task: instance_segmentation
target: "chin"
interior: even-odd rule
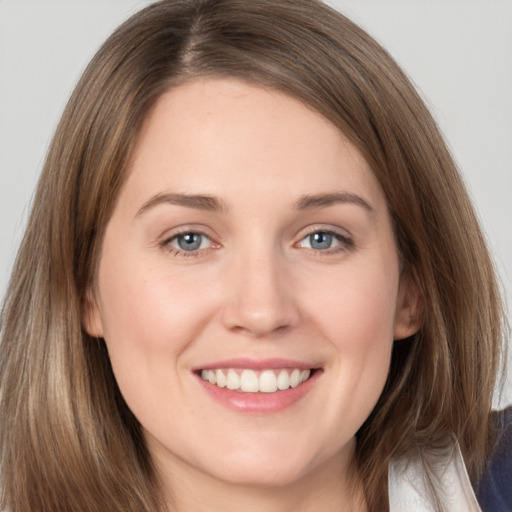
[[[245,487],[255,487],[276,488],[289,486],[301,480],[308,472],[301,468],[294,467],[285,461],[278,461],[263,463],[253,460],[246,463],[239,463],[230,467],[220,468],[211,475],[215,478],[224,482],[227,484]]]
[[[227,454],[219,458],[222,463],[214,464],[208,464],[210,468],[204,468],[211,476],[228,484],[247,487],[284,487],[292,485],[307,477],[311,476],[322,470],[321,468],[330,466],[330,461],[338,462],[336,455],[330,454],[313,452],[304,448],[312,447],[303,441],[295,443],[268,443],[264,445],[255,442],[252,447],[246,447],[239,449],[229,450]]]

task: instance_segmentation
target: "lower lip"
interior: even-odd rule
[[[322,372],[317,369],[308,380],[300,384],[296,387],[281,391],[277,391],[273,393],[265,393],[261,392],[253,393],[242,392],[230,390],[226,388],[221,388],[202,379],[199,375],[197,376],[204,390],[215,400],[224,406],[236,411],[250,413],[274,413],[284,410],[297,402],[307,394],[312,389]]]

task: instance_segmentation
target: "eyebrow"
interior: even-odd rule
[[[373,214],[375,210],[370,204],[370,203],[360,196],[355,194],[342,192],[340,193],[331,193],[312,195],[306,195],[301,197],[295,204],[295,209],[300,210],[308,210],[328,207],[335,204],[341,203],[358,205],[366,210],[370,213]]]
[[[227,209],[224,203],[217,198],[207,195],[188,194],[167,193],[163,194],[157,194],[144,203],[138,211],[136,217],[141,215],[158,205],[163,204],[168,204],[182,206],[190,208],[212,212],[225,212]]]
[[[136,217],[140,216],[150,209],[161,204],[168,204],[182,206],[195,209],[213,212],[226,212],[227,208],[223,201],[215,197],[208,195],[166,193],[164,194],[157,194],[144,203],[137,213]],[[326,194],[306,195],[301,197],[295,204],[295,209],[300,210],[308,210],[328,207],[337,203],[354,204],[362,207],[370,213],[374,213],[373,207],[364,199],[360,196],[350,193],[324,193]]]

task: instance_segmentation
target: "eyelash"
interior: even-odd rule
[[[160,243],[160,247],[165,250],[172,255],[178,257],[198,257],[203,255],[210,247],[203,249],[199,249],[190,251],[186,251],[173,246],[172,242],[176,240],[180,237],[187,235],[197,235],[205,238],[209,240],[212,245],[213,243],[212,238],[200,231],[191,229],[184,229],[180,231],[175,233],[171,236],[167,238]]]
[[[305,240],[315,234],[322,234],[331,236],[339,242],[339,246],[332,248],[327,248],[322,250],[309,247],[302,247],[318,256],[325,256],[340,253],[354,248],[354,240],[347,235],[331,229],[312,228],[293,246],[296,247]],[[211,247],[187,251],[179,249],[173,246],[172,242],[176,240],[181,236],[190,235],[195,235],[204,237],[210,241],[210,244],[216,245],[209,236],[199,230],[184,229],[167,238],[160,243],[160,247],[165,250],[170,254],[177,257],[199,257],[204,255]]]
[[[311,227],[296,245],[300,244],[309,237],[315,234],[322,234],[331,236],[339,242],[339,245],[332,248],[327,248],[323,250],[316,249],[309,247],[302,247],[305,249],[315,254],[315,256],[327,256],[341,253],[354,248],[354,241],[351,237],[344,233],[341,233],[332,229],[324,229],[317,227]]]

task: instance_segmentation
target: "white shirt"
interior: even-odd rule
[[[474,493],[463,460],[458,443],[452,441],[443,448],[437,449],[412,459],[401,459],[391,462],[389,469],[389,477],[388,486],[389,490],[390,512],[436,512],[438,509],[428,483],[428,477],[423,465],[423,461],[428,460],[434,463],[435,472],[432,478],[431,487],[434,487],[445,512],[482,512]]]

